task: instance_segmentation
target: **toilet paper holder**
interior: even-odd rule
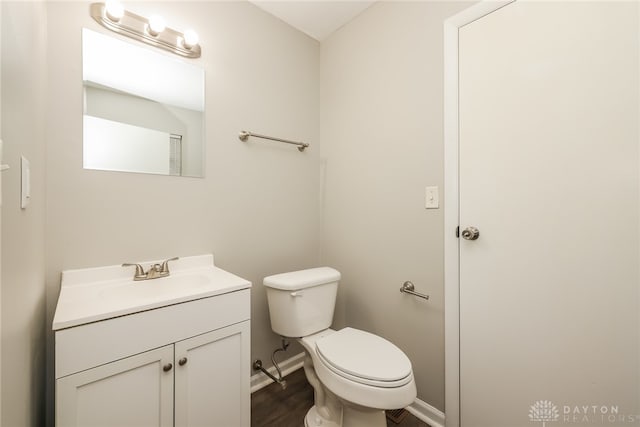
[[[410,281],[405,281],[400,289],[400,292],[410,294],[426,300],[429,300],[430,296],[425,294],[421,293],[415,291],[415,285]]]

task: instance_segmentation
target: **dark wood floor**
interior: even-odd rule
[[[252,394],[251,405],[252,414],[251,427],[304,427],[304,418],[308,410],[313,404],[313,390],[306,379],[302,368],[286,376],[287,386],[284,390],[277,384],[272,384]],[[429,427],[426,423],[419,420],[411,414],[407,414],[401,423],[397,424],[387,419],[387,427]]]

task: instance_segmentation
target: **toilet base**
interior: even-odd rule
[[[370,408],[366,408],[356,405],[345,403],[342,409],[342,427],[386,427],[387,425],[385,411]]]
[[[306,414],[304,422],[305,427],[387,427],[385,412],[381,410],[373,410],[366,408],[360,408],[356,406],[348,405],[343,406],[343,422],[340,424],[330,421],[319,415],[314,404]]]
[[[321,416],[319,414],[316,409],[315,405],[310,408],[305,417],[304,423],[305,427],[341,427],[340,425],[334,422],[329,421]]]
[[[305,350],[304,370],[308,381],[314,390],[314,406],[310,409],[305,417],[305,427],[387,427],[385,410],[365,407],[338,397],[321,382],[315,370],[315,363],[313,359],[314,345],[303,338],[298,340]],[[414,394],[412,399],[415,398],[415,384],[413,390]]]

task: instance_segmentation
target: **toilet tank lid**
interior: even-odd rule
[[[264,278],[263,283],[267,287],[284,290],[296,290],[325,284],[339,281],[341,277],[341,273],[330,267],[319,267],[309,269],[285,273],[269,276]]]

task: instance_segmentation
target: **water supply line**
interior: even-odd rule
[[[259,370],[270,378],[276,383],[280,384],[283,390],[287,388],[286,380],[283,378],[281,370],[278,365],[275,359],[276,353],[282,351],[286,351],[289,345],[289,343],[282,337],[282,346],[273,351],[271,358],[272,363],[275,368],[277,372],[278,376],[277,378],[265,369],[260,359],[255,360],[253,364],[253,369],[257,371]]]

